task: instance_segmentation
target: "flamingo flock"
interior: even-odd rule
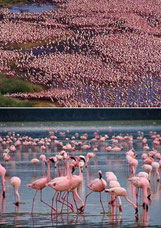
[[[4,73],[11,78],[18,77],[36,84],[42,85],[45,90],[41,92],[29,93],[13,93],[4,95],[15,98],[26,99],[50,100],[52,103],[56,102],[57,106],[68,107],[161,107],[160,86],[160,62],[161,58],[160,39],[160,14],[161,8],[158,1],[151,5],[151,0],[143,1],[137,1],[134,5],[132,0],[126,1],[126,8],[123,0],[117,0],[111,1],[101,0],[93,5],[93,0],[84,1],[76,0],[61,1],[56,0],[57,5],[57,9],[38,13],[11,13],[8,8],[0,10],[1,21],[0,22],[1,33],[0,42],[0,72]]]
[[[98,132],[94,132],[93,137],[89,136],[87,133],[81,134],[77,132],[71,136],[68,135],[69,131],[63,132],[56,129],[49,131],[48,137],[42,138],[36,138],[29,136],[22,136],[13,132],[4,133],[0,138],[1,160],[3,160],[3,164],[0,164],[0,173],[2,185],[2,193],[3,198],[7,197],[6,181],[7,165],[14,159],[14,155],[20,153],[21,148],[37,148],[41,153],[38,160],[33,150],[33,157],[30,161],[30,165],[37,167],[38,163],[42,163],[41,169],[45,169],[45,164],[47,164],[47,173],[26,186],[26,192],[30,188],[34,189],[35,191],[32,201],[31,214],[34,215],[34,205],[36,201],[36,195],[40,190],[40,202],[51,210],[51,215],[55,214],[57,217],[64,212],[64,207],[67,207],[67,213],[83,213],[91,206],[88,202],[91,194],[95,195],[96,198],[99,192],[99,199],[101,206],[99,210],[106,214],[106,207],[119,208],[119,213],[123,213],[124,207],[122,204],[121,197],[124,197],[127,202],[133,207],[137,217],[141,205],[144,210],[148,211],[153,195],[151,188],[151,181],[160,182],[160,160],[161,162],[160,146],[161,136],[155,132],[149,132],[149,136],[152,141],[152,150],[144,150],[144,145],[148,143],[148,138],[142,133],[138,132],[136,139],[140,145],[141,141],[142,151],[141,155],[136,153],[133,143],[134,137],[128,134],[122,134],[118,135],[114,134],[109,136],[106,133],[104,137]],[[89,173],[94,163],[96,171],[99,161],[95,160],[101,152],[102,154],[102,149],[109,156],[113,154],[116,156],[123,154],[126,165],[126,170],[128,174],[127,179],[127,183],[135,190],[132,199],[130,199],[129,192],[126,188],[126,186],[122,186],[120,181],[115,173],[107,166],[107,170],[104,174],[100,168],[97,175],[96,172],[90,180]],[[10,177],[10,184],[13,186],[16,198],[14,204],[19,207],[21,203],[20,197],[21,193],[20,189],[24,182],[17,176]],[[46,202],[42,196],[43,189],[51,189],[53,195],[50,202]],[[85,180],[87,181],[87,192],[84,198],[80,193],[80,186],[82,186]],[[105,202],[102,198],[108,193],[112,198]],[[49,151],[45,153],[46,148],[54,147],[54,152]],[[112,149],[117,147],[121,148],[120,152]],[[4,153],[10,156],[10,160],[5,158]],[[111,150],[107,150],[110,141],[111,146]],[[139,197],[139,189],[141,190],[142,198]],[[140,164],[140,169],[138,173],[138,164]],[[45,150],[41,149],[44,144]],[[51,170],[54,171],[51,177]],[[87,180],[84,175],[87,174]],[[156,146],[156,141],[159,142]]]

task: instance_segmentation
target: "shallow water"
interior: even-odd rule
[[[81,214],[72,213],[64,207],[64,213],[56,219],[54,213],[52,218],[49,208],[39,201],[40,195],[37,195],[34,207],[34,215],[31,216],[32,199],[35,191],[25,186],[47,173],[47,167],[42,166],[41,162],[35,165],[31,164],[30,160],[35,157],[38,158],[42,154],[46,154],[47,158],[56,154],[61,149],[55,145],[54,140],[51,143],[43,152],[39,145],[35,146],[26,146],[22,145],[17,148],[16,152],[10,153],[11,157],[10,161],[6,163],[3,161],[2,154],[9,145],[3,145],[0,141],[0,149],[1,153],[0,162],[7,170],[6,179],[6,198],[2,199],[2,194],[0,194],[0,221],[1,227],[6,226],[48,227],[53,226],[66,227],[64,226],[77,227],[83,226],[86,227],[135,227],[139,226],[152,227],[160,227],[161,223],[160,213],[161,209],[161,184],[157,182],[154,174],[152,175],[151,180],[152,196],[148,212],[144,211],[140,202],[139,206],[138,221],[136,218],[134,208],[122,197],[123,211],[121,215],[115,207],[115,211],[112,215],[111,207],[107,204],[111,197],[106,193],[102,193],[102,199],[106,212],[103,216],[98,193],[92,193],[88,198],[85,212]],[[137,173],[142,170],[141,166],[143,163],[140,156],[143,152],[143,144],[136,139],[139,131],[143,131],[145,136],[148,140],[150,150],[154,147],[161,152],[161,146],[154,146],[152,143],[153,140],[148,132],[155,131],[160,134],[161,130],[161,123],[145,121],[137,122],[93,122],[55,122],[40,123],[36,122],[30,123],[0,123],[0,136],[4,139],[8,133],[12,135],[14,131],[17,139],[19,133],[21,137],[26,136],[34,138],[49,138],[54,133],[64,145],[67,141],[71,142],[71,138],[78,131],[79,137],[74,140],[80,142],[80,136],[86,132],[88,133],[88,139],[83,142],[85,145],[91,142],[92,148],[86,151],[79,148],[74,152],[68,151],[72,155],[86,155],[87,152],[93,152],[95,144],[92,140],[96,131],[103,136],[106,134],[110,137],[104,142],[98,142],[98,151],[95,158],[91,160],[90,166],[83,170],[84,180],[78,191],[83,200],[88,192],[87,183],[98,177],[98,170],[102,170],[103,178],[106,179],[105,174],[106,171],[113,171],[116,175],[122,187],[126,188],[128,196],[135,203],[135,198],[133,194],[133,189],[127,179],[130,175],[125,158],[125,152],[132,148],[132,145],[126,142],[118,144],[123,146],[122,152],[106,152],[105,148],[112,144],[111,138],[114,134],[119,135],[121,132],[123,135],[130,134],[134,137],[133,146],[137,153],[139,163],[137,169]],[[13,204],[15,201],[14,191],[10,183],[10,178],[15,175],[20,177],[22,182],[19,190],[21,198],[21,203],[18,208]],[[50,204],[54,191],[47,186],[43,191],[43,200]],[[56,170],[51,163],[51,174],[52,178],[64,171],[63,164]],[[65,132],[65,136],[60,135],[60,132]],[[72,203],[71,195],[69,199]],[[77,174],[78,170],[74,172]]]
[[[44,4],[33,3],[29,4],[21,4],[23,3],[15,5],[14,6],[14,7],[10,9],[9,8],[10,12],[15,13],[22,13],[26,12],[35,13],[39,13],[45,11],[47,11],[55,9],[55,5],[53,4],[48,3]]]

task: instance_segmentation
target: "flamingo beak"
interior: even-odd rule
[[[72,159],[76,161],[76,158],[74,156],[70,156],[70,159]]]
[[[138,207],[136,207],[135,212],[135,214],[138,214]]]
[[[75,167],[72,167],[72,175],[74,173],[75,169]]]
[[[49,158],[49,159],[52,163],[56,163],[55,162],[53,158]]]
[[[3,192],[2,196],[3,194],[3,198],[5,198],[5,192]]]
[[[20,206],[18,205],[21,203],[18,202],[14,203],[16,206]]]
[[[85,158],[81,157],[79,157],[81,161],[82,160],[83,160],[85,164],[86,161]]]

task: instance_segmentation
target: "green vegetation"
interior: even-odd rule
[[[0,7],[9,7],[9,4],[14,4],[22,2],[27,3],[28,2],[32,2],[32,0],[0,0]]]
[[[0,74],[0,93],[3,94],[10,93],[23,92],[21,93],[29,92],[27,93],[32,92],[30,93],[35,92],[39,92],[43,90],[43,88],[41,86],[33,84],[29,82],[25,81],[21,79],[13,78],[8,78],[4,75]]]
[[[35,104],[36,102],[25,100],[21,100],[23,101],[11,98],[5,97],[4,96],[0,94],[0,107],[31,107],[35,106]]]
[[[11,98],[3,96],[5,94],[9,93],[9,94],[13,93],[22,92],[22,93],[29,92],[39,92],[43,90],[43,89],[41,86],[32,84],[32,83],[25,81],[21,79],[13,78],[7,78],[5,75],[1,74],[0,75],[0,107],[32,107],[36,105],[38,103],[35,101],[24,100],[20,100],[13,98]]]

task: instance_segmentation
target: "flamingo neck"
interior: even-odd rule
[[[20,196],[18,190],[15,189],[15,193],[17,197],[17,201],[19,204],[20,200]]]
[[[80,178],[83,179],[83,174],[79,163],[78,162],[79,174]]]
[[[50,180],[50,161],[48,161],[48,169],[47,182],[51,181]]]
[[[70,168],[69,159],[67,157],[67,178],[70,180],[72,180],[72,174]]]
[[[5,186],[5,175],[3,175],[1,176],[2,180],[2,190],[4,193],[6,189]]]
[[[147,187],[143,187],[145,188],[142,188],[143,196],[143,202],[146,204],[148,204],[147,193]]]
[[[124,196],[127,201],[134,207],[135,210],[137,207],[132,201],[128,199],[127,195]]]

